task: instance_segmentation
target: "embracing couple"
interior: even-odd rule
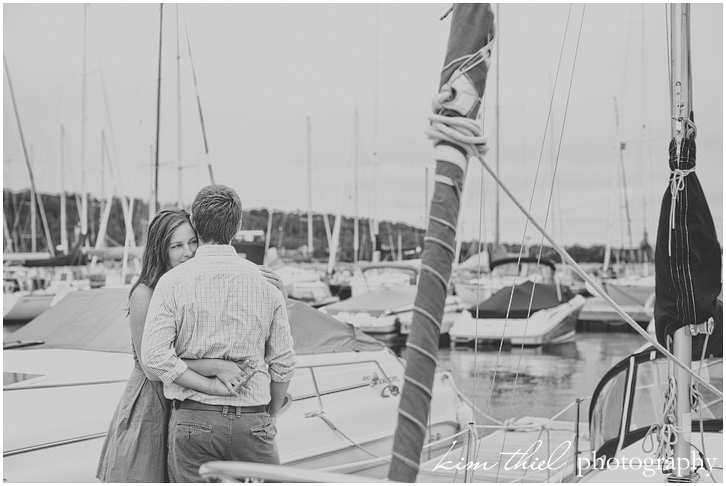
[[[238,255],[230,243],[241,226],[242,210],[240,199],[234,190],[224,185],[211,185],[201,189],[193,202],[190,214],[181,209],[160,211],[150,223],[140,277],[130,291],[129,312],[135,366],[113,418],[103,448],[96,476],[103,482],[194,482],[200,480],[198,472],[201,465],[212,460],[234,460],[280,464],[275,439],[277,417],[296,363],[281,280],[271,270],[253,264]]]

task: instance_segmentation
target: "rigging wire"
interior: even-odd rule
[[[209,160],[209,153],[208,144],[205,127],[197,80],[192,54],[189,34],[186,21],[186,18],[183,6],[182,7],[182,17],[184,24],[185,33],[193,78],[194,85],[199,116],[200,120],[205,152],[205,156],[207,159],[208,170],[211,184],[214,184],[214,179],[212,166]]]
[[[547,132],[551,119],[552,110],[566,43],[568,28],[572,14],[572,4],[570,4],[559,59],[546,122],[539,154],[538,162],[529,203],[529,210],[531,210],[541,167],[546,141]],[[563,135],[567,117],[576,63],[581,37],[586,5],[583,5],[579,29],[567,97],[557,154],[555,159],[545,216],[544,227],[546,227],[549,220],[552,199]],[[543,249],[544,236],[540,242],[535,274],[529,301],[527,315],[525,319],[524,335],[526,338],[537,282],[536,274],[539,270]],[[499,352],[501,354],[504,335],[510,314],[516,281],[519,272],[517,271],[510,295]],[[512,395],[512,401],[516,398],[518,379],[522,361],[522,353],[520,353],[513,384]],[[525,221],[517,264],[517,269],[519,268],[524,248],[529,221]],[[506,439],[506,430],[502,445],[502,453]],[[524,339],[520,348],[524,348]],[[497,475],[498,480],[500,468],[498,468]]]

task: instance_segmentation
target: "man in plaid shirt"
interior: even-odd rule
[[[191,218],[199,239],[199,247],[194,258],[166,273],[157,283],[148,311],[142,342],[142,361],[147,370],[156,375],[164,382],[164,395],[173,402],[169,430],[169,480],[177,482],[193,482],[199,480],[198,470],[201,465],[211,460],[236,460],[280,464],[275,439],[277,417],[296,363],[284,298],[281,292],[263,277],[256,265],[240,257],[230,243],[241,225],[242,209],[238,195],[229,187],[219,184],[203,187],[192,204]],[[213,383],[214,395],[196,391],[190,387],[210,390],[209,379],[190,370],[182,359],[196,359],[215,358],[237,361],[247,373],[244,382],[240,382],[235,390],[227,390],[221,383]]]

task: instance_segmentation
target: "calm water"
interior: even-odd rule
[[[631,333],[610,333],[578,332],[574,343],[538,348],[524,348],[514,347],[500,351],[493,347],[480,348],[475,352],[473,347],[439,348],[439,359],[441,367],[451,371],[461,392],[473,400],[476,407],[500,421],[513,417],[534,416],[550,418],[578,399],[590,397],[602,376],[616,363],[646,342],[639,336]],[[581,404],[581,421],[586,421],[590,403],[586,401]],[[23,324],[3,325],[4,338]],[[394,349],[402,356],[406,358],[406,350],[400,339]],[[561,416],[570,421],[575,418],[574,407]],[[481,416],[477,416],[477,423],[484,423]]]
[[[496,348],[479,348],[476,353],[472,347],[442,348],[438,350],[441,367],[452,371],[459,389],[472,400],[480,410],[501,421],[514,417],[533,416],[550,418],[574,402],[576,398],[590,398],[602,376],[615,364],[645,343],[645,339],[630,333],[604,333],[578,332],[576,342],[548,347],[523,349],[516,347],[500,351]],[[586,423],[590,400],[582,402],[580,420]],[[574,407],[560,417],[563,419],[575,420]],[[477,423],[482,424],[481,416],[477,416]],[[400,354],[405,357],[405,349]]]

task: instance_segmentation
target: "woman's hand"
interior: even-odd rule
[[[217,364],[218,368],[219,368],[216,374],[216,378],[223,383],[225,387],[236,395],[239,393],[238,390],[241,386],[246,384],[250,377],[246,375],[245,368],[244,368],[236,362],[223,360],[219,360]],[[246,361],[241,364],[247,363]]]
[[[210,389],[209,394],[213,395],[222,396],[237,396],[238,394],[234,387],[229,384],[224,382],[218,378],[209,378],[211,385]]]
[[[270,267],[263,265],[258,265],[258,267],[263,277],[264,277],[272,284],[282,292],[284,298],[287,299],[287,292],[284,284],[281,278]]]

